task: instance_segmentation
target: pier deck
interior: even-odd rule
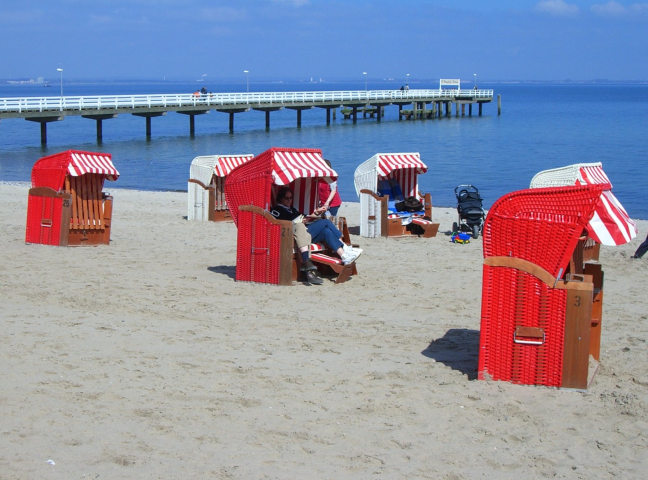
[[[297,126],[301,126],[301,112],[307,109],[322,108],[327,110],[327,123],[330,123],[331,110],[344,107],[352,111],[351,116],[356,120],[358,111],[374,111],[381,118],[381,109],[390,105],[399,105],[399,110],[406,105],[412,105],[415,110],[433,103],[441,116],[441,106],[445,104],[446,116],[451,111],[451,104],[478,104],[481,115],[481,104],[493,101],[493,90],[419,89],[413,90],[320,91],[316,92],[267,92],[190,94],[39,97],[21,97],[0,98],[0,119],[22,118],[41,124],[41,142],[46,144],[46,123],[60,121],[72,114],[97,121],[97,138],[101,140],[102,132],[101,121],[116,117],[120,114],[130,114],[146,118],[146,135],[151,135],[151,118],[165,115],[170,111],[190,116],[190,134],[194,134],[194,117],[213,110],[230,115],[230,132],[234,131],[234,114],[254,110],[266,112],[266,129],[270,124],[270,112],[282,109],[291,109],[297,111]]]

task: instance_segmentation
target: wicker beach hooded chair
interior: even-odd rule
[[[597,204],[594,214],[587,227],[588,234],[592,242],[608,246],[617,246],[630,242],[637,234],[636,223],[631,219],[622,205],[612,193],[612,185],[600,162],[596,163],[581,163],[559,168],[542,171],[535,175],[531,181],[530,188],[540,188],[590,184],[603,186],[604,190]]]
[[[480,379],[501,380],[521,384],[583,389],[589,386],[598,365],[600,345],[600,307],[597,315],[595,284],[598,277],[602,281],[600,265],[580,273],[569,272],[574,254],[603,194],[604,186],[595,185],[531,189],[514,192],[501,197],[490,209],[484,225],[483,244],[484,254],[481,325],[478,375]]]
[[[232,220],[228,209],[225,194],[225,183],[227,175],[235,168],[243,164],[252,158],[253,154],[243,155],[217,155],[199,156],[193,159],[190,166],[190,177],[188,181],[188,204],[187,219],[203,221],[221,221]]]
[[[114,166],[110,154],[69,150],[39,159],[32,168],[32,187],[29,191],[25,243],[61,246],[71,246],[109,244],[112,213],[112,196],[103,192],[104,180],[115,181],[120,175]]]
[[[357,167],[354,176],[355,189],[360,201],[360,236],[372,238],[377,236],[390,237],[400,237],[414,234],[428,238],[436,236],[440,224],[432,222],[432,210],[431,195],[421,193],[418,188],[418,175],[427,172],[428,168],[421,160],[419,153],[378,153]],[[399,205],[404,205],[407,198],[418,200],[422,205],[419,211],[398,210]]]
[[[280,186],[289,186],[293,192],[294,198],[293,206],[303,213],[313,212],[318,205],[318,182],[322,180],[330,182],[337,178],[337,173],[326,164],[319,149],[275,148],[264,152],[232,171],[226,181],[226,196],[232,218],[238,227],[236,281],[290,285],[297,279],[301,255],[296,255],[292,231],[292,222],[275,219],[269,212]],[[344,266],[339,257],[321,245],[313,244],[311,248],[311,259],[323,274],[337,273],[336,283],[341,283],[357,272],[355,262]],[[345,243],[350,244],[348,229],[344,217],[338,217],[339,227],[343,234]]]

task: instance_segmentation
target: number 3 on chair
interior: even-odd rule
[[[573,306],[580,307],[581,303],[581,297],[577,295],[577,296],[574,297],[575,302]]]

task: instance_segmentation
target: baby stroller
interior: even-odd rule
[[[463,184],[456,187],[455,192],[457,200],[458,222],[453,222],[453,231],[458,233],[465,232],[471,233],[473,238],[477,239],[483,227],[485,217],[485,213],[482,204],[482,199],[477,188],[472,185]]]

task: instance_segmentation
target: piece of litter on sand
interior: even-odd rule
[[[48,459],[46,463],[50,464],[51,465],[55,465],[55,462],[53,460],[49,459]]]

